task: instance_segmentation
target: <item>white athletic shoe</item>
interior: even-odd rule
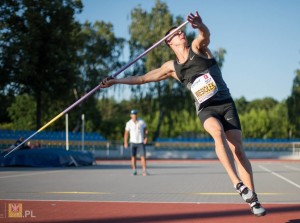
[[[257,195],[257,194],[244,185],[242,182],[239,182],[235,187],[236,189],[243,199],[243,200],[249,204],[252,212],[255,216],[262,216],[266,215],[266,211],[261,205],[258,200]]]
[[[258,201],[253,201],[255,202],[249,203],[251,210],[254,215],[258,217],[266,215],[266,211],[261,205]]]

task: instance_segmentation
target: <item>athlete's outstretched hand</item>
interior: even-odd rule
[[[191,13],[188,15],[187,19],[190,23],[193,28],[200,28],[200,27],[202,24],[202,19],[199,14],[197,10],[195,15],[192,13]]]
[[[113,85],[114,84],[114,80],[113,82],[114,78],[112,77],[109,77],[105,78],[105,79],[101,81],[100,86],[102,88],[107,88]]]

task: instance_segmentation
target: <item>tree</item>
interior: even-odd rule
[[[87,21],[81,26],[79,37],[81,45],[78,49],[78,53],[80,57],[80,80],[77,84],[78,91],[82,93],[86,92],[92,88],[104,78],[108,76],[119,68],[125,63],[120,60],[120,57],[123,51],[125,39],[116,37],[113,32],[113,25],[110,23],[106,23],[101,21],[97,21],[93,24]]]
[[[220,49],[214,51],[213,54],[217,62],[219,67],[221,68],[222,67],[225,60],[225,54],[227,53],[225,49],[222,48],[218,48]]]
[[[33,118],[36,110],[36,104],[33,97],[27,94],[25,94],[17,96],[15,102],[11,104],[9,108],[7,109],[9,114],[9,115],[13,121],[13,129],[15,130],[24,129],[24,126],[26,126],[28,130],[34,130],[35,126],[35,120],[31,119]]]
[[[14,96],[12,92],[5,93],[7,94],[0,93],[0,105],[1,103],[0,110],[0,123],[7,123],[7,124],[12,121],[11,120],[9,117],[9,113],[8,115],[7,108],[11,105],[9,104],[13,103],[15,97]]]
[[[252,109],[248,112],[240,116],[241,123],[243,131],[244,136],[248,138],[267,138],[268,132],[270,131],[270,127],[271,123],[269,117],[268,119],[268,114],[266,110],[258,110]]]
[[[270,110],[268,114],[268,118],[270,119],[271,124],[270,129],[267,135],[268,138],[289,138],[289,126],[288,109],[286,105],[286,101],[282,101],[284,102],[279,103],[275,106],[274,106],[272,110]]]
[[[120,60],[121,53],[122,55],[125,40],[122,38],[117,38],[113,32],[113,27],[111,23],[106,23],[101,21],[97,21],[93,24],[87,21],[81,25],[81,30],[78,36],[80,44],[77,51],[80,60],[78,64],[80,73],[76,82],[76,86],[74,86],[74,90],[75,98],[77,99],[86,92],[93,88],[104,78],[108,76],[125,63]],[[95,96],[86,100],[84,104],[80,104],[77,108],[75,108],[73,113],[77,118],[77,123],[73,130],[76,131],[80,129],[81,114],[85,113],[87,118],[94,121],[90,121],[87,130],[94,131],[99,128],[101,120],[97,108],[97,96],[101,93],[105,94],[105,91],[99,91]]]
[[[300,71],[299,69],[295,71],[296,75],[293,81],[293,83],[291,95],[286,101],[288,109],[288,113],[289,121],[291,125],[290,133],[290,137],[300,137],[300,116],[299,118],[300,110]]]
[[[1,29],[0,50],[1,55],[0,68],[0,74],[1,78],[0,85],[2,94],[6,94],[10,90],[14,91],[15,95],[27,93],[33,96],[36,102],[36,127],[39,128],[43,119],[42,115],[45,110],[51,106],[51,102],[44,98],[51,98],[51,101],[56,100],[68,101],[72,93],[71,89],[74,84],[78,73],[76,66],[78,59],[76,53],[76,49],[77,43],[76,36],[79,30],[79,24],[74,21],[74,14],[81,11],[82,5],[80,0],[55,0],[51,1],[45,0],[34,1],[20,0],[4,0],[0,10],[1,15],[0,22]]]
[[[257,99],[256,99],[252,101],[247,104],[247,111],[249,111],[253,109],[258,110],[266,110],[268,111],[273,109],[278,103],[279,102],[274,99],[269,97],[265,97],[267,98]]]
[[[125,39],[115,37],[112,24],[97,21],[93,24],[87,21],[83,24],[74,21],[74,14],[81,12],[82,5],[80,0],[58,0],[50,1],[42,0],[37,2],[29,1],[6,0],[0,9],[4,16],[1,19],[1,45],[0,82],[1,102],[9,104],[13,101],[9,95],[15,96],[19,94],[27,93],[35,98],[36,115],[31,120],[37,120],[36,128],[40,127],[42,122],[50,121],[53,116],[97,85],[103,77],[107,77],[124,63],[120,59]],[[80,127],[82,113],[86,114],[86,126],[88,131],[96,131],[100,124],[101,118],[96,107],[98,93],[69,112],[69,120],[70,128],[77,132]],[[49,128],[58,130],[63,128],[64,121],[58,121],[55,126]],[[23,126],[23,129],[28,129],[28,126]],[[7,114],[6,120],[10,119]],[[106,91],[98,91],[101,93]]]
[[[241,115],[247,112],[247,107],[249,103],[246,99],[245,97],[242,97],[238,99],[235,99],[235,103],[239,114]]]
[[[240,117],[243,129],[243,133],[245,137],[256,138],[288,138],[288,132],[289,124],[286,103],[285,101],[280,103],[274,99],[269,97],[264,98],[260,99],[256,99],[248,102],[244,97],[239,98],[241,99],[236,99],[235,101]]]

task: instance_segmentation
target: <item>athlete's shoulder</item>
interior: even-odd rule
[[[196,57],[207,59],[213,59],[214,57],[214,56],[211,52],[211,51],[208,46],[204,46],[198,49],[198,48],[191,46],[189,52],[190,57],[196,55]]]
[[[170,73],[171,70],[171,72],[174,71],[175,71],[174,62],[174,60],[170,60],[166,62],[162,65],[162,68],[168,69]]]
[[[171,77],[179,81],[180,81],[176,73],[176,71],[175,67],[176,61],[172,60],[168,60],[170,61],[165,62],[162,67],[163,70],[164,68],[164,72],[168,74]]]

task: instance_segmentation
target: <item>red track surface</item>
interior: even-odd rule
[[[4,218],[0,218],[0,222],[33,222],[54,223],[58,222],[73,223],[92,223],[97,222],[101,223],[105,222],[110,223],[167,223],[171,222],[178,223],[188,223],[192,222],[211,223],[258,223],[262,222],[267,223],[300,223],[300,204],[265,204],[264,206],[268,212],[266,216],[262,217],[256,217],[251,214],[246,204],[204,204],[182,203],[136,203],[126,202],[122,203],[118,202],[80,202],[58,201],[16,201],[0,200],[0,215],[6,211]],[[21,203],[23,210],[23,218],[8,218],[7,214],[7,210],[3,210],[3,206],[7,208],[9,203]],[[27,216],[24,216],[25,212]]]

